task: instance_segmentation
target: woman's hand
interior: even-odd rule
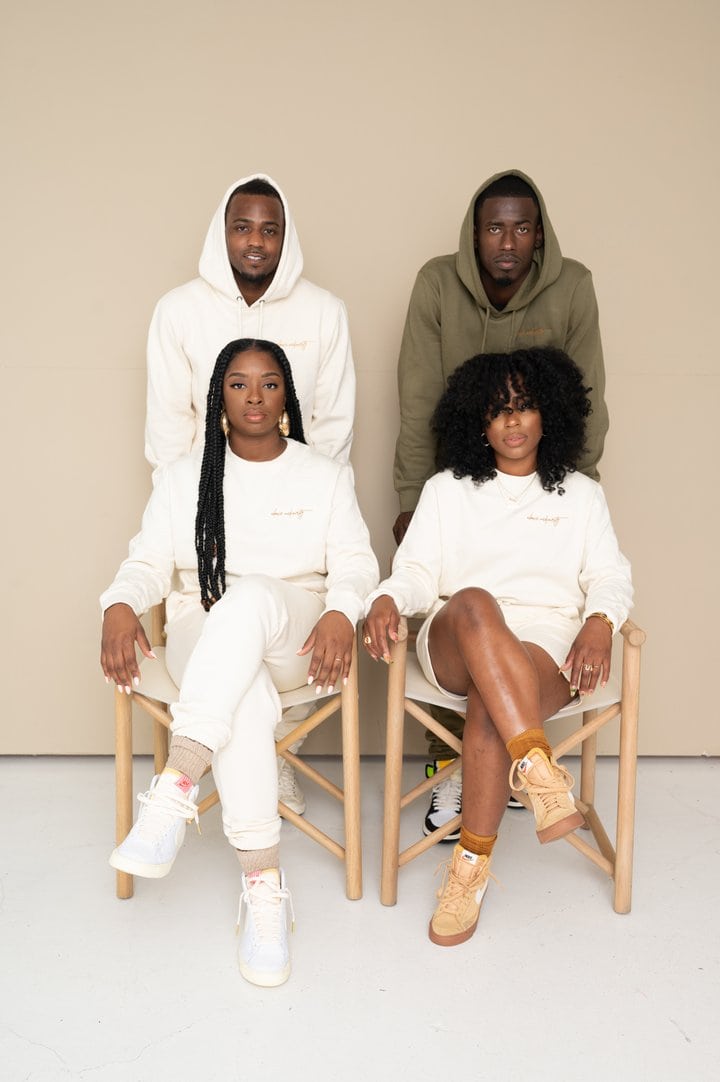
[[[146,657],[156,659],[139,619],[129,605],[120,602],[109,607],[105,612],[102,629],[101,652],[101,665],[107,682],[115,681],[118,691],[130,694],[132,683],[136,686],[140,683],[140,674],[135,647],[136,642]]]
[[[577,690],[581,696],[594,693],[599,680],[602,687],[606,687],[610,672],[612,633],[608,625],[601,619],[589,617],[574,640],[564,664],[559,671],[570,672],[570,680],[571,690]]]
[[[363,643],[370,656],[376,661],[382,658],[386,663],[390,663],[390,641],[397,642],[400,617],[398,609],[393,599],[388,595],[380,595],[373,603],[363,626]]]
[[[346,684],[351,664],[354,627],[343,613],[334,610],[325,613],[314,627],[303,646],[298,652],[299,657],[313,651],[308,671],[308,684],[316,683],[316,694],[320,694],[324,686],[331,693],[341,678]]]

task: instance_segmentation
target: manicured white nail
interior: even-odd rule
[[[334,687],[333,685],[329,685],[327,690],[328,690],[329,693],[333,693],[334,689]]]
[[[157,660],[157,655],[152,651],[150,651],[149,657],[153,659]]]
[[[322,691],[322,686],[320,685],[319,684],[316,688],[316,695],[320,695]]]
[[[312,676],[308,676],[307,683],[308,685],[312,685],[314,681],[314,677]]]
[[[140,678],[136,675],[133,679],[133,682],[136,687],[139,686],[140,682]]]
[[[105,676],[104,678],[107,685],[108,684],[110,683],[109,677]]]

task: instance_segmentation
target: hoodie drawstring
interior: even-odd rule
[[[236,303],[238,322],[238,338],[245,338],[243,324],[244,320],[243,311],[247,306],[242,295],[238,295],[236,299]],[[263,324],[264,308],[265,302],[264,298],[259,298],[252,307],[258,306],[258,328],[254,338],[259,339],[263,339]]]

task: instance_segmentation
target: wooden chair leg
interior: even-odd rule
[[[581,766],[580,789],[579,794],[582,801],[587,804],[594,804],[595,796],[597,749],[597,738],[595,734],[581,742]],[[588,710],[583,713],[582,720],[583,727],[588,724],[598,715],[599,710]]]
[[[623,709],[620,721],[620,745],[618,769],[618,792],[614,908],[617,913],[627,913],[631,910],[633,864],[639,706],[640,646],[626,640],[623,655],[622,695]]]
[[[353,658],[347,684],[342,688],[342,722],[343,774],[345,837],[346,892],[348,899],[356,900],[362,897],[361,801],[360,794],[360,756],[357,647],[355,643],[353,650]]]
[[[115,753],[116,785],[116,840],[118,844],[124,839],[132,826],[133,799],[132,786],[132,697],[115,691],[115,726],[116,730]],[[125,899],[132,897],[134,889],[133,875],[117,871],[116,876],[116,893],[118,898]]]
[[[156,719],[153,719],[153,737],[154,759],[154,772],[156,775],[161,773],[167,761],[168,755],[168,728]],[[168,713],[168,725],[170,717]]]
[[[381,886],[381,901],[383,905],[395,905],[397,901],[401,799],[405,706],[405,685],[407,641],[402,640],[394,645],[392,652],[392,662],[388,675],[388,704],[387,719],[383,840]]]

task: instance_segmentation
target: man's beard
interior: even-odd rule
[[[242,270],[236,272],[238,277],[242,280],[253,284],[257,284],[272,278],[274,274],[274,270],[269,272],[263,270],[259,270],[255,272],[249,272]]]
[[[513,284],[512,279],[507,276],[500,276],[498,277],[493,277],[493,281],[495,285],[502,288],[510,286]]]

